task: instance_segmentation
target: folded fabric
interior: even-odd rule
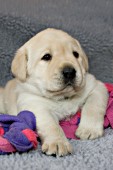
[[[33,113],[29,111],[22,111],[16,116],[9,115],[5,114],[1,114],[0,117],[0,154],[5,154],[14,152],[18,151],[19,152],[25,152],[31,150],[29,149],[37,148],[38,144],[38,143],[37,139],[38,135],[36,131],[36,121],[35,117]],[[59,123],[63,130],[67,138],[73,139],[77,139],[77,137],[75,135],[76,130],[80,122],[81,113],[79,112],[78,111],[75,115],[68,120],[66,120],[66,119],[59,122]],[[108,90],[109,95],[108,106],[107,104],[106,114],[104,120],[104,128],[110,127],[113,128],[113,85],[111,84],[106,83],[105,85]]]
[[[112,126],[110,127],[113,128],[113,85],[111,84],[105,83],[107,84],[105,84],[107,89],[108,89],[109,94],[109,98],[107,107],[106,114],[104,120],[104,127],[107,128],[108,126]]]

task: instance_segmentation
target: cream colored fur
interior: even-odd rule
[[[36,116],[37,126],[38,132],[42,141],[42,151],[49,155],[53,154],[57,154],[61,156],[67,155],[68,153],[72,153],[72,148],[59,125],[59,120],[66,118],[66,117],[75,114],[80,108],[82,113],[81,121],[77,130],[76,135],[82,139],[94,139],[99,137],[103,135],[103,121],[105,113],[107,102],[108,96],[107,91],[103,83],[97,80],[96,80],[94,76],[88,73],[88,59],[80,45],[78,41],[70,36],[66,33],[60,30],[52,29],[47,29],[37,34],[37,35],[32,38],[19,49],[16,54],[12,63],[12,71],[16,78],[8,82],[5,88],[0,90],[0,112],[7,113],[15,115],[19,112],[23,110],[28,110],[33,112]],[[74,86],[64,86],[61,71],[66,65],[70,65],[74,67],[76,71],[76,77],[75,81]],[[41,59],[47,53],[51,54],[52,58],[51,61],[45,61]],[[72,51],[76,51],[79,53],[79,57],[75,58]]]

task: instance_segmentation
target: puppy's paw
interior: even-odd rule
[[[100,137],[103,136],[103,128],[95,128],[97,127],[90,128],[83,126],[79,126],[77,130],[76,129],[76,133],[75,133],[77,137],[83,140],[86,139],[95,139]]]
[[[57,140],[53,140],[48,142],[45,141],[42,146],[42,151],[48,155],[55,155],[53,154],[60,156],[64,156],[68,154],[72,153],[72,148],[71,144],[67,141],[69,140],[59,139],[55,139]]]

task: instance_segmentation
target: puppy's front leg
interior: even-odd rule
[[[96,87],[91,93],[87,99],[85,104],[84,105],[82,109],[81,120],[78,128],[76,132],[76,136],[82,139],[94,139],[102,136],[103,134],[103,127],[104,117],[106,110],[107,103],[108,99],[108,95],[107,91],[105,87],[101,82],[97,82],[97,86]]]
[[[53,118],[51,114],[44,110],[42,110],[44,111],[36,116],[38,132],[40,137],[42,141],[42,151],[46,153],[48,155],[57,154],[55,155],[63,156],[68,154],[72,152],[72,148],[70,144],[64,134],[60,126],[59,127],[59,123]]]

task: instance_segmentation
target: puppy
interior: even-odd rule
[[[81,120],[78,128],[75,134],[81,139],[94,139],[103,136],[103,123],[108,97],[107,91],[103,83],[97,80],[96,80],[94,76],[88,73],[88,60],[86,55],[78,41],[66,33],[60,30],[52,29],[47,29],[37,34],[37,35],[32,38],[21,47],[17,52],[12,63],[11,69],[13,74],[15,78],[7,83],[5,88],[0,88],[0,112],[12,114],[16,114],[23,110],[27,110],[31,111],[35,114],[36,118],[38,133],[41,139],[42,143],[42,151],[49,155],[56,154],[60,156],[66,155],[72,152],[72,148],[70,144],[66,138],[59,124],[59,120],[66,118],[68,116],[73,115],[79,110],[81,110]]]

